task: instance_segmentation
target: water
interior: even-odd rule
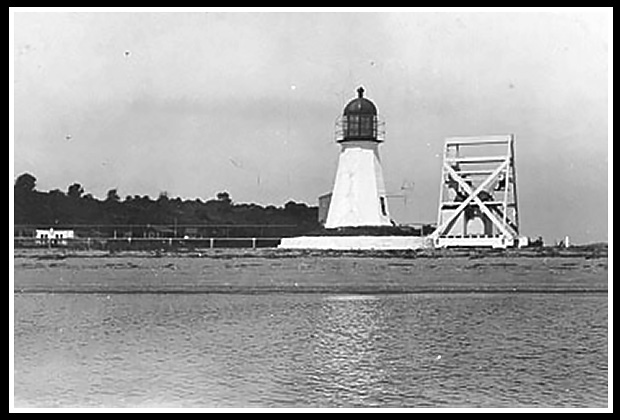
[[[65,274],[61,267],[31,268],[45,270],[47,275],[29,275],[27,268],[16,267],[15,288],[25,284],[34,288],[32,278],[45,279],[64,293],[29,291],[15,294],[14,379],[15,406],[35,407],[503,407],[607,407],[607,293],[516,293],[504,291],[466,293],[404,292],[359,293],[320,291],[311,293],[292,290],[304,277],[289,279],[291,289],[253,293],[167,293],[170,277],[149,293],[123,292],[109,280],[110,268],[100,269],[102,281],[94,281],[95,270],[85,270],[90,279],[81,290],[62,290]],[[260,273],[271,264],[257,262],[243,274]],[[137,281],[124,276],[126,283]],[[108,286],[113,293],[101,292]]]

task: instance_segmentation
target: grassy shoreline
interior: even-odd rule
[[[413,250],[299,250],[268,248],[251,249],[247,248],[202,248],[190,249],[124,250],[85,250],[66,248],[18,248],[14,250],[13,257],[18,258],[57,259],[86,257],[90,258],[97,257],[151,257],[155,258],[170,257],[211,258],[279,258],[314,257],[341,257],[376,258],[444,258],[467,257],[471,259],[482,258],[583,258],[588,259],[608,257],[608,244],[592,244],[568,247],[549,247],[514,249],[499,250],[489,249],[435,249]]]

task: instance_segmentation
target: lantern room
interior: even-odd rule
[[[373,102],[364,97],[364,88],[360,86],[357,90],[358,96],[347,104],[344,109],[343,114],[337,121],[336,138],[336,142],[353,141],[367,141],[382,142],[384,138],[384,124],[378,120],[377,109]]]

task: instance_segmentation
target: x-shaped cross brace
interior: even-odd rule
[[[497,167],[494,172],[490,175],[474,190],[448,163],[444,162],[444,168],[450,175],[461,187],[468,195],[466,199],[460,204],[447,220],[444,221],[430,236],[435,238],[443,234],[450,229],[464,210],[472,201],[476,203],[483,212],[502,233],[504,236],[513,237],[517,234],[493,213],[478,196],[484,190],[497,178],[500,173],[506,169],[510,162],[509,157]]]

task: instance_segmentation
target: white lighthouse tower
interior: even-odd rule
[[[384,134],[383,127],[378,118],[376,106],[371,101],[364,97],[364,88],[357,88],[358,97],[349,102],[344,109],[343,115],[339,120],[336,135],[336,141],[340,144],[341,148],[336,176],[325,224],[325,228],[353,227],[366,226],[391,226],[381,163],[378,151],[378,147],[383,141]]]

